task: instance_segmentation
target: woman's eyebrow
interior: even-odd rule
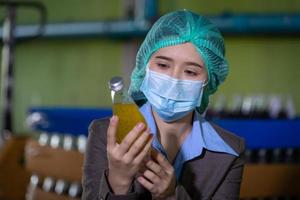
[[[204,66],[198,63],[190,61],[184,62],[185,65],[189,65],[198,67],[203,68],[204,68]],[[161,59],[169,61],[175,61],[171,58],[166,56],[157,55],[159,56],[155,56],[155,58]]]
[[[202,68],[204,68],[204,66],[198,63],[189,61],[190,62],[185,62],[186,65],[190,65]]]
[[[158,56],[160,55],[156,56],[155,57],[155,58],[162,59],[170,61],[173,61],[173,59],[169,57],[163,56]]]

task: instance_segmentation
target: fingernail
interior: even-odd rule
[[[138,123],[138,128],[141,129],[144,127],[144,124],[141,122]]]
[[[138,181],[141,182],[143,181],[142,177],[138,177]]]
[[[116,122],[117,118],[114,114],[110,119],[111,122]]]

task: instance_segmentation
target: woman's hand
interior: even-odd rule
[[[116,135],[118,124],[118,116],[113,116],[110,121],[107,133],[107,146],[108,166],[109,170],[108,175],[108,180],[115,194],[125,194],[128,192],[129,188],[143,161],[149,154],[151,147],[152,140],[152,136],[149,132],[149,130],[145,130],[145,124],[139,123],[130,131],[119,145],[116,141]]]
[[[173,167],[164,156],[155,150],[153,150],[152,153],[152,160],[148,160],[146,163],[146,168],[142,175],[137,178],[138,182],[151,192],[152,196],[156,199],[175,199],[176,178],[175,175],[174,169]]]

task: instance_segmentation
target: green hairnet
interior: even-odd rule
[[[165,47],[190,42],[193,44],[203,60],[208,73],[208,84],[204,90],[201,102],[197,108],[198,112],[203,113],[208,105],[209,101],[209,96],[215,92],[220,83],[224,81],[228,73],[228,65],[225,56],[224,40],[218,29],[205,17],[186,10],[180,10],[182,11],[177,11],[166,14],[156,21],[148,33],[139,50],[136,57],[136,65],[131,76],[131,83],[129,88],[129,92],[135,101],[146,100],[146,98],[140,90],[140,87],[145,76],[146,71],[146,66],[152,54],[159,49]]]

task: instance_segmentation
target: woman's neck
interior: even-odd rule
[[[177,137],[182,135],[184,133],[191,130],[192,126],[193,116],[193,112],[191,112],[183,118],[173,122],[166,122],[162,120],[154,110],[152,110],[153,115],[158,129],[159,129],[159,132],[164,134],[167,135],[173,135]]]
[[[192,125],[193,117],[194,112],[189,113],[188,115],[181,119],[177,120],[178,121],[168,123],[163,121],[153,109],[152,111],[157,127],[157,136],[160,142],[166,151],[171,162],[174,159],[180,147],[183,143],[186,136],[190,133],[192,129]]]

